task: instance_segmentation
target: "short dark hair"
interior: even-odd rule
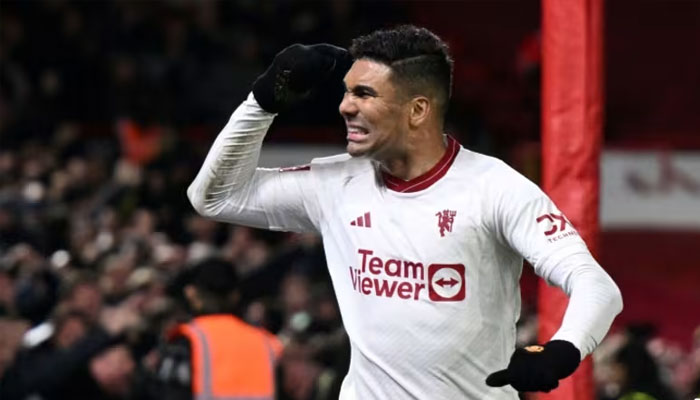
[[[218,258],[208,258],[194,265],[191,270],[184,273],[184,286],[191,285],[195,287],[200,301],[202,302],[201,309],[194,311],[199,314],[233,313],[237,302],[237,291],[239,284],[239,279],[234,264],[225,260]]]
[[[447,44],[435,34],[427,29],[410,25],[403,25],[393,29],[376,31],[364,36],[354,39],[350,48],[350,53],[355,60],[364,58],[385,64],[393,70],[393,77],[400,86],[409,90],[412,94],[429,92],[436,97],[443,114],[447,111],[447,105],[451,95],[453,63]]]
[[[215,295],[225,296],[232,291],[237,289],[239,281],[234,265],[230,262],[219,258],[209,258],[200,262],[193,267],[191,284],[201,290],[209,292]]]

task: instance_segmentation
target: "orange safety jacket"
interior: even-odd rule
[[[177,336],[187,337],[191,345],[193,399],[200,400],[273,400],[275,396],[275,364],[282,351],[282,344],[274,335],[264,330],[250,325],[231,315],[225,314],[199,316],[188,323],[178,325],[170,335],[171,339]]]

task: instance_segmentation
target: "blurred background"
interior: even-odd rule
[[[540,5],[537,0],[459,1],[232,1],[147,0],[132,1],[2,0],[0,4],[0,376],[6,381],[38,354],[68,372],[90,366],[77,385],[93,386],[99,398],[148,398],[147,383],[154,370],[163,333],[187,316],[179,291],[178,276],[211,256],[232,261],[244,281],[240,314],[249,322],[278,333],[288,344],[280,372],[280,399],[332,399],[347,368],[348,348],[318,236],[274,233],[212,222],[195,215],[184,194],[215,136],[278,50],[292,43],[328,42],[347,47],[354,36],[401,23],[424,25],[448,41],[455,59],[454,88],[447,130],[466,147],[501,158],[533,180],[539,181],[540,150],[539,135]],[[593,357],[599,399],[618,399],[634,388],[660,399],[692,398],[700,392],[700,60],[700,0],[610,0],[605,11],[605,146],[601,161],[601,249],[598,260],[621,287],[626,307]],[[313,100],[277,118],[264,146],[263,163],[272,166],[296,165],[314,157],[343,151],[344,129],[336,105]],[[61,359],[65,349],[74,349],[95,325],[127,339],[80,362]],[[536,336],[536,277],[526,268],[522,280],[523,308],[518,341],[530,344]]]

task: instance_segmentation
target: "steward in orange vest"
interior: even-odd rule
[[[184,295],[193,311],[198,315],[189,322],[176,326],[168,335],[168,340],[157,370],[157,379],[163,384],[160,398],[178,400],[182,399],[207,400],[273,400],[275,396],[275,367],[282,350],[282,344],[273,334],[248,324],[226,311],[231,310],[237,299],[237,280],[233,265],[221,260],[207,260],[189,272],[184,288]]]

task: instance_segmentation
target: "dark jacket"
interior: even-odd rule
[[[73,345],[66,349],[57,349],[50,340],[31,348],[22,350],[18,353],[14,362],[0,379],[0,399],[7,400],[22,400],[36,395],[43,400],[89,400],[111,399],[111,397],[102,392],[90,374],[88,366],[90,359],[120,341],[121,338],[112,337],[100,329],[94,329]]]

